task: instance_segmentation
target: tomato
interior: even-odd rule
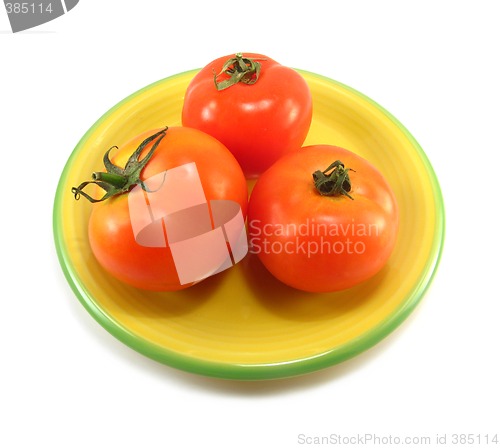
[[[218,58],[204,67],[191,81],[186,91],[182,113],[182,125],[199,129],[213,136],[226,145],[238,160],[248,178],[256,177],[283,155],[301,147],[308,133],[312,116],[312,102],[310,90],[302,76],[296,71],[283,65],[264,55],[252,53]]]
[[[144,182],[177,167],[195,163],[198,174],[196,178],[200,182],[207,202],[218,200],[234,201],[240,206],[242,214],[246,214],[248,192],[245,177],[235,158],[224,145],[212,137],[198,130],[180,127],[173,127],[166,130],[153,130],[137,136],[118,149],[111,148],[111,172],[94,174],[92,181],[82,183],[79,187],[73,189],[76,199],[82,195],[94,202],[89,220],[88,231],[89,242],[93,253],[102,267],[116,278],[135,287],[149,290],[164,291],[178,290],[191,285],[181,284],[170,246],[160,247],[155,242],[152,248],[138,242],[137,222],[143,220],[152,220],[147,212],[145,217],[132,212],[132,207],[139,207],[129,200],[134,191],[131,187],[140,188],[143,184],[145,191],[152,191]],[[131,155],[142,146],[138,162],[143,164],[139,171],[139,177],[129,185],[124,186],[118,182],[113,183],[113,166],[125,167],[132,159]],[[95,183],[105,188],[104,200],[94,198],[83,190],[88,183]],[[145,192],[139,189],[139,206],[145,202]],[[196,261],[202,255],[190,252],[188,260]],[[163,223],[158,228],[161,233],[167,224]],[[148,192],[149,204],[152,208],[151,197]],[[111,188],[107,181],[116,186]]]
[[[347,289],[372,277],[387,263],[396,241],[398,225],[398,208],[394,193],[380,172],[366,160],[343,148],[327,145],[313,145],[285,156],[259,177],[251,194],[248,211],[248,228],[251,252],[257,255],[267,269],[278,279],[291,287],[310,292],[327,292]]]

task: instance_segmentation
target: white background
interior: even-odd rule
[[[83,0],[65,16],[24,33],[12,34],[2,5],[0,11],[0,138],[2,201],[0,227],[2,267],[0,321],[0,446],[5,447],[275,447],[301,447],[299,435],[314,436],[373,434],[381,436],[432,436],[446,433],[451,447],[451,433],[500,434],[499,388],[500,296],[497,283],[499,266],[498,208],[500,93],[498,1],[267,1],[226,2]],[[52,235],[52,205],[58,178],[75,144],[98,117],[127,95],[161,78],[204,65],[216,57],[242,50],[264,53],[286,65],[318,73],[350,85],[384,106],[410,130],[428,155],[441,182],[447,213],[446,245],[441,264],[430,290],[410,318],[378,346],[348,362],[304,377],[271,382],[239,383],[198,377],[160,365],[125,347],[97,324],[78,302],[65,280],[56,257]]]

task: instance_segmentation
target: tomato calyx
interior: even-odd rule
[[[114,146],[107,150],[103,158],[103,162],[107,172],[96,172],[92,173],[92,180],[83,182],[77,187],[73,187],[71,191],[77,201],[81,195],[92,203],[103,201],[111,197],[128,192],[133,187],[138,185],[145,191],[150,191],[140,178],[142,171],[151,158],[156,149],[166,134],[168,126],[150,136],[143,141],[126,162],[124,169],[112,163],[109,157],[110,151],[118,147]],[[103,197],[97,199],[92,197],[83,190],[88,184],[96,184],[106,192]],[[146,155],[140,161],[139,158],[145,147],[154,141],[154,144]]]
[[[353,198],[349,193],[352,188],[349,176],[349,171],[355,171],[350,168],[345,168],[345,166],[339,159],[333,163],[324,171],[317,170],[312,174],[315,187],[319,194],[325,196],[339,196],[344,195],[353,200]]]
[[[258,80],[260,74],[261,66],[257,59],[251,58],[245,58],[242,53],[236,53],[235,57],[230,59],[225,62],[221,70],[218,74],[214,73],[214,83],[217,90],[220,91],[228,88],[240,82],[249,85],[255,84]],[[216,80],[225,73],[230,78],[220,81]]]

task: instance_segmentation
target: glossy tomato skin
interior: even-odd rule
[[[243,53],[244,58],[254,58],[262,65],[258,81],[252,85],[239,83],[219,92],[214,86],[214,73],[219,73],[225,62],[235,55],[223,56],[206,65],[193,79],[187,88],[182,113],[183,125],[199,129],[213,136],[225,144],[238,160],[248,178],[256,177],[283,155],[301,147],[307,135],[311,123],[312,113],[312,100],[309,88],[303,77],[293,69],[284,66],[264,55],[252,53]]]
[[[347,289],[368,279],[380,271],[387,262],[396,242],[398,225],[398,208],[394,193],[380,172],[366,160],[345,149],[328,145],[314,145],[283,157],[258,179],[250,197],[248,213],[249,240],[251,249],[274,276],[291,287],[310,292],[329,292]],[[349,193],[353,199],[343,195],[335,197],[320,195],[315,188],[312,173],[318,170],[322,171],[338,159],[347,167],[356,171],[349,171],[352,188]]]
[[[93,205],[88,231],[90,246],[100,265],[116,278],[128,284],[141,289],[160,291],[171,291],[185,288],[191,285],[181,285],[176,270],[170,249],[166,247],[144,247],[137,243],[133,231],[129,209],[128,194],[124,193]],[[207,201],[220,199],[235,201],[240,205],[243,215],[246,215],[248,191],[245,178],[235,158],[222,144],[212,137],[198,130],[180,127],[171,127],[140,175],[143,181],[155,175],[187,163],[195,162]],[[111,154],[111,159],[114,164],[123,167],[132,153],[144,139],[159,130],[151,130],[136,137]],[[147,154],[151,144],[144,149],[143,154]]]

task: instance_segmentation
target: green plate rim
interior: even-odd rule
[[[62,195],[69,193],[63,187],[73,158],[96,128],[112,113],[130,100],[155,86],[189,74],[194,74],[200,69],[194,69],[163,78],[140,89],[128,96],[104,113],[86,132],[75,147],[65,165],[55,193],[53,212],[53,234],[57,256],[65,277],[78,300],[95,320],[113,336],[132,349],[163,364],[188,372],[204,376],[235,380],[265,380],[285,378],[306,374],[332,366],[354,357],[374,346],[391,333],[408,317],[422,299],[434,279],[442,255],[445,236],[445,211],[443,195],[435,172],[426,154],[413,136],[399,120],[375,101],[353,88],[333,79],[301,69],[295,69],[300,73],[321,79],[348,91],[374,106],[401,130],[420,156],[429,175],[436,204],[436,229],[431,254],[412,292],[396,311],[378,325],[359,337],[339,347],[314,356],[284,362],[257,364],[234,364],[214,362],[187,356],[147,341],[134,334],[100,309],[79,279],[69,261],[61,230],[61,213]]]

